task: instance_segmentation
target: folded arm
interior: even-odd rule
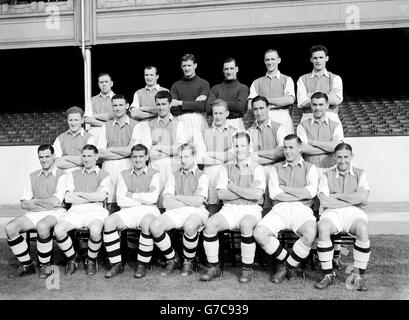
[[[358,191],[350,193],[339,193],[335,194],[334,198],[339,200],[344,201],[352,205],[360,204],[364,204],[368,202],[367,201],[369,195],[369,191],[365,190],[363,191]]]
[[[345,202],[332,197],[329,197],[323,193],[320,193],[319,196],[320,203],[323,208],[331,208],[329,209],[343,208],[351,205]]]
[[[335,148],[341,141],[334,141],[324,142],[326,141],[313,140],[309,139],[308,142],[308,143],[314,147],[319,148],[327,152],[334,152]]]
[[[179,195],[175,195],[174,197],[176,200],[185,204],[185,206],[189,206],[200,207],[204,202],[204,197],[199,195],[195,196]]]
[[[299,188],[283,186],[281,186],[281,189],[287,194],[291,195],[295,197],[299,200],[307,199],[311,198],[311,196],[309,192],[305,187]]]
[[[295,100],[295,99],[293,96],[289,95],[284,95],[284,96],[273,98],[268,98],[269,104],[269,108],[272,109],[288,106],[293,104]]]
[[[186,204],[176,199],[175,196],[173,196],[169,194],[165,194],[163,197],[163,205],[166,210],[170,210],[179,208],[186,207]]]
[[[242,187],[239,186],[230,181],[229,180],[228,186],[228,190],[232,191],[238,195],[242,198],[249,200],[259,200],[262,196],[264,191],[256,187],[260,184],[258,181],[254,181],[250,186],[246,188]]]

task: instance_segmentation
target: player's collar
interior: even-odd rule
[[[278,70],[275,72],[271,73],[267,72],[266,74],[266,78],[267,77],[271,79],[274,77],[278,79],[280,79],[281,74],[279,70]]]
[[[319,73],[317,73],[314,69],[311,73],[311,74],[310,78],[314,78],[314,76],[318,76],[323,75],[327,77],[328,78],[329,78],[329,74],[327,70],[325,68],[324,70]]]
[[[57,168],[55,164],[53,164],[52,167],[52,169],[47,172],[46,172],[42,169],[41,168],[39,175],[37,176],[41,176],[43,174],[47,176],[51,173],[52,175],[56,176],[56,174]]]
[[[220,128],[217,128],[213,123],[211,127],[213,131],[213,134],[216,130],[219,131],[228,131],[228,127],[227,122],[224,127],[220,130]]]
[[[130,125],[130,119],[128,115],[125,116],[125,122],[123,123]],[[120,124],[117,120],[117,118],[114,118],[112,125],[113,126],[116,124],[120,125]]]
[[[180,168],[180,174],[183,175],[183,174],[188,175],[191,173],[194,175],[196,172],[196,171],[198,168],[197,164],[195,163],[193,167],[187,170],[185,170],[182,168]]]
[[[69,134],[75,137],[75,136],[80,135],[83,137],[85,135],[85,131],[84,128],[81,128],[78,132],[74,134],[69,130],[67,130],[67,134]]]
[[[94,172],[98,175],[100,170],[100,169],[96,164],[94,167],[89,170],[88,170],[84,167],[82,170],[82,176],[85,172],[89,174],[90,174]]]
[[[294,167],[295,165],[299,165],[301,167],[303,166],[305,161],[304,160],[302,157],[303,156],[300,156],[299,161],[294,165],[292,165],[285,160],[282,166],[282,167],[286,167],[289,166]]]
[[[130,175],[134,174],[138,176],[142,174],[142,173],[147,174],[148,168],[146,165],[145,167],[142,171],[138,173],[135,169],[136,168],[132,168]]]
[[[251,159],[250,156],[246,158],[242,163],[242,165],[249,167],[250,167],[251,163]],[[234,165],[239,168],[241,167],[239,165],[236,158],[234,161]]]
[[[335,171],[335,177],[336,179],[341,175],[339,171],[338,170],[337,166],[335,165],[334,167]],[[350,166],[349,171],[348,173],[353,176],[355,176],[355,172],[353,170],[352,166]]]
[[[324,122],[328,125],[329,124],[329,120],[327,114],[325,114],[324,119],[321,121],[317,119],[316,119],[313,117],[311,117],[311,124],[315,123],[313,122],[317,122],[321,123]]]
[[[112,98],[115,94],[112,90],[106,95],[102,95],[101,91],[99,94],[100,97],[104,98],[108,96],[111,100]]]
[[[151,91],[157,89],[155,90],[160,91],[160,86],[161,85],[157,84],[153,87],[148,87],[146,84],[145,89],[146,90]]]

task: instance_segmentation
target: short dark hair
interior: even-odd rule
[[[226,58],[223,62],[223,64],[230,63],[230,62],[234,62],[234,63],[237,68],[237,62],[235,58],[230,57]]]
[[[310,51],[310,55],[311,57],[314,52],[322,51],[326,54],[324,55],[328,55],[328,51],[326,47],[322,45],[315,45],[311,47],[309,53]]]
[[[156,66],[148,65],[150,66],[146,66],[144,69],[144,70],[148,69],[147,70],[155,69],[156,76],[157,75],[159,75],[159,72],[157,67]]]
[[[275,49],[271,49],[271,48],[267,50],[266,50],[264,54],[264,57],[267,53],[274,52],[277,54],[278,58],[280,58],[279,52]]]
[[[196,154],[196,151],[194,145],[190,143],[186,143],[182,144],[179,148],[179,152],[186,150],[191,150],[193,156],[194,155]]]
[[[86,144],[82,149],[82,151],[86,150],[90,150],[94,151],[95,154],[98,154],[98,150],[96,146],[91,144]]]
[[[328,101],[328,95],[326,93],[320,92],[315,92],[311,97],[311,102],[313,98],[314,99],[317,99],[324,98],[327,103]]]
[[[254,103],[258,101],[262,101],[265,102],[265,103],[267,107],[269,106],[269,102],[267,98],[263,96],[257,96],[253,98],[251,102],[251,106],[253,106]]]
[[[84,114],[84,110],[83,112],[82,108],[76,106],[70,107],[66,112],[67,118],[69,114],[80,114],[82,118]]]
[[[233,135],[232,140],[242,138],[246,138],[249,145],[250,143],[250,136],[247,132],[243,131],[239,131],[237,132]]]
[[[180,61],[181,63],[187,61],[191,60],[194,63],[196,63],[196,59],[194,55],[189,53],[185,54],[182,56]]]
[[[126,97],[124,96],[126,95],[120,94],[116,94],[112,97],[111,101],[115,100],[116,99],[124,99],[126,104],[127,102],[128,104],[128,101]]]
[[[295,134],[289,134],[285,136],[284,139],[285,141],[289,141],[295,139],[300,146],[302,143],[301,139]]]
[[[101,73],[100,73],[97,78],[99,80],[100,77],[105,76],[109,76],[109,77],[112,82],[112,78],[110,74],[105,72]]]
[[[334,153],[340,150],[344,150],[342,149],[349,150],[352,154],[352,147],[351,145],[347,143],[342,142],[340,143],[335,147],[334,152]]]
[[[148,153],[148,149],[145,145],[141,144],[137,144],[133,146],[131,150],[131,155],[133,151],[144,151],[145,155],[149,154]]]
[[[41,151],[50,150],[51,154],[54,154],[54,149],[52,145],[50,144],[43,144],[39,146],[37,150],[37,154],[38,153]]]
[[[228,105],[226,101],[220,98],[219,98],[215,100],[214,101],[212,104],[212,110],[213,108],[213,107],[218,106],[224,106],[227,112],[229,110],[228,107]]]
[[[162,91],[158,91],[155,96],[155,102],[158,99],[167,99],[169,103],[172,101],[172,97],[170,93],[169,92],[165,90],[160,90]]]

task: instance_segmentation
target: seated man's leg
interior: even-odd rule
[[[360,291],[368,291],[363,275],[365,272],[370,256],[370,242],[368,232],[368,224],[366,220],[367,219],[359,218],[354,221],[348,232],[356,236],[356,239],[353,252],[354,264],[354,288]]]
[[[123,268],[121,252],[120,244],[121,244],[120,238],[118,230],[122,230],[126,228],[125,224],[119,215],[114,213],[105,218],[103,225],[104,232],[103,233],[103,240],[110,264],[111,264],[111,268],[105,275],[106,278],[111,278],[118,274],[123,272],[124,268]]]
[[[196,213],[192,213],[185,221],[183,227],[184,231],[183,240],[183,255],[184,259],[183,268],[181,274],[183,276],[187,276],[193,273],[193,269],[194,267],[193,262],[196,256],[196,252],[199,238],[198,235],[198,230],[203,226],[204,222],[204,217]]]
[[[54,228],[58,221],[55,216],[49,215],[44,218],[37,223],[36,227],[38,236],[37,241],[37,245],[38,259],[40,266],[40,272],[39,277],[44,279],[48,277],[53,272],[50,265],[53,246],[53,240],[52,233]]]
[[[250,214],[246,215],[241,219],[239,223],[239,227],[241,234],[241,247],[242,267],[242,271],[241,276],[239,282],[244,283],[251,282],[253,273],[252,269],[254,261],[256,246],[255,240],[253,236],[253,231],[255,227],[261,219],[261,211],[259,216],[251,215]]]
[[[337,218],[334,212],[329,211],[329,213],[324,212],[318,224],[318,241],[317,246],[318,256],[321,266],[321,268],[324,274],[324,278],[319,282],[315,284],[315,288],[320,289],[325,289],[330,285],[335,283],[335,274],[333,269],[333,265],[334,247],[332,242],[330,236],[340,231],[337,227]]]
[[[174,220],[172,219],[170,215],[174,215],[177,216],[177,209],[167,211],[152,221],[149,228],[151,233],[153,237],[154,242],[164,255],[167,260],[167,265],[165,271],[160,274],[164,276],[169,274],[181,265],[181,262],[175,251],[172,246],[170,238],[167,232],[168,231],[175,228],[181,227],[182,225],[178,226]]]
[[[90,236],[88,242],[88,250],[87,257],[85,262],[86,270],[86,274],[93,275],[97,273],[97,257],[100,249],[102,245],[102,232],[104,223],[104,219],[93,219],[87,226],[90,232]]]
[[[78,268],[78,264],[80,259],[74,249],[72,240],[68,234],[68,232],[76,228],[81,227],[81,224],[74,222],[76,220],[74,215],[71,215],[69,210],[65,217],[58,222],[54,228],[54,232],[56,236],[58,246],[63,252],[67,259],[66,274],[69,275],[74,273]]]
[[[142,219],[139,226],[141,230],[139,241],[138,255],[137,258],[138,264],[137,269],[134,274],[134,278],[141,278],[145,276],[147,271],[146,269],[150,262],[152,257],[154,247],[154,243],[152,235],[150,231],[150,226],[153,221],[160,215],[158,210],[157,213],[147,213]]]
[[[6,234],[8,239],[8,243],[13,253],[22,265],[19,269],[17,276],[21,276],[35,273],[35,268],[32,260],[29,254],[28,245],[21,233],[25,232],[28,230],[36,228],[34,224],[30,219],[25,216],[21,216],[14,219],[8,223],[5,227]]]
[[[206,221],[205,226],[203,233],[204,240],[203,244],[208,262],[210,266],[209,266],[208,270],[201,278],[202,281],[209,281],[215,278],[220,276],[221,273],[219,259],[219,246],[218,233],[222,231],[230,229],[229,221],[225,217],[226,212],[233,214],[232,207],[223,206],[221,210]]]
[[[298,203],[292,203],[287,207],[290,211],[290,222],[292,230],[301,237],[294,243],[291,254],[287,258],[285,263],[274,275],[272,281],[275,283],[281,283],[285,278],[289,279],[295,274],[295,269],[303,259],[307,257],[310,252],[313,243],[316,237],[317,231],[317,223],[312,211],[309,207],[297,202]]]
[[[288,229],[290,225],[288,221],[285,218],[285,212],[288,206],[289,205],[282,203],[284,204],[278,204],[268,213],[264,216],[262,220],[258,223],[253,232],[255,240],[259,243],[263,250],[274,259],[278,260],[282,266],[283,262],[287,259],[289,254],[286,249],[283,248],[281,244],[277,238],[280,231],[284,229]],[[273,282],[278,283],[284,280],[278,281],[276,280],[274,270],[272,270],[270,280]]]

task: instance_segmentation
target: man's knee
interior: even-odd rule
[[[217,216],[213,216],[207,220],[205,224],[204,233],[209,234],[216,234],[218,231],[218,227],[219,225],[217,220],[215,217]]]
[[[152,214],[148,214],[146,215],[145,215],[140,224],[140,228],[142,232],[142,233],[146,234],[150,234],[150,226],[152,223],[156,218],[156,216]]]
[[[319,238],[326,238],[330,237],[332,229],[332,226],[328,221],[322,220],[318,222],[318,232]]]
[[[317,227],[315,223],[311,223],[307,225],[303,233],[302,238],[304,238],[304,243],[309,245],[310,246],[311,246],[316,238],[317,232]]]
[[[54,229],[54,233],[55,233],[57,239],[62,240],[60,239],[64,238],[68,231],[67,225],[64,223],[57,223]]]
[[[9,239],[13,237],[18,236],[20,232],[20,228],[19,228],[18,224],[13,221],[10,222],[5,225],[5,230],[7,235]]]
[[[252,235],[254,227],[257,225],[257,221],[254,217],[250,216],[249,216],[242,218],[239,224],[240,231],[243,233],[249,234],[250,232]]]
[[[357,239],[362,241],[366,241],[368,237],[368,227],[367,223],[362,221],[355,227],[355,231]]]
[[[99,238],[102,233],[103,225],[101,221],[101,223],[97,222],[91,223],[88,227],[90,234],[91,237],[94,238]]]
[[[111,231],[116,229],[117,227],[117,218],[116,220],[117,215],[113,214],[109,216],[104,220],[103,226],[104,224],[104,230],[107,231]]]
[[[51,228],[52,230],[52,226],[51,224],[44,221],[39,221],[41,222],[38,222],[36,227],[38,236],[43,239],[48,237],[50,234]]]
[[[258,243],[264,244],[267,240],[269,236],[269,231],[266,227],[262,226],[256,226],[253,232],[253,235],[255,239]]]
[[[183,226],[184,232],[185,233],[190,236],[191,236],[197,233],[198,228],[199,230],[200,224],[197,222],[189,219],[187,220],[186,220]]]
[[[163,226],[161,221],[160,218],[155,218],[150,224],[149,229],[152,235],[154,236],[158,236],[163,233]]]

